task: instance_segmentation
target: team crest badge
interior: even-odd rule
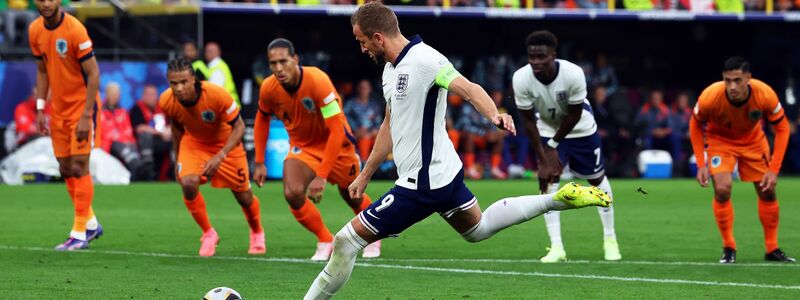
[[[302,151],[302,149],[296,146],[292,146],[291,149],[291,153],[296,155],[301,153]]]
[[[762,118],[762,111],[759,110],[749,111],[748,114],[749,118],[753,121],[757,121]]]
[[[305,108],[311,113],[313,113],[315,108],[315,105],[312,99],[307,97],[302,99],[302,103]]]
[[[562,103],[560,102],[565,102],[568,100],[568,96],[566,91],[558,91],[556,94],[556,96],[557,102]]]
[[[716,168],[720,166],[722,162],[720,156],[713,156],[711,159],[711,164],[712,168]]]
[[[402,94],[406,92],[408,87],[409,81],[409,75],[407,74],[399,74],[397,80],[396,89],[399,94]]]
[[[56,50],[59,55],[63,58],[65,58],[68,49],[68,45],[66,40],[64,39],[57,39],[56,42]]]
[[[210,123],[214,122],[215,118],[215,114],[214,112],[210,110],[206,110],[201,113],[201,118],[204,122],[209,123]]]

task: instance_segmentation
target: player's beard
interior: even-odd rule
[[[38,9],[37,10],[41,16],[45,19],[49,21],[53,21],[54,18],[57,17],[58,14],[60,10],[59,6],[57,6],[51,11],[53,12],[49,15],[45,15],[47,14],[43,11],[44,10]]]
[[[372,60],[379,66],[385,65],[386,61],[385,56],[385,52],[381,51],[382,52],[377,52],[377,50],[375,54],[371,55]]]

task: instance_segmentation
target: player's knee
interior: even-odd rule
[[[180,184],[183,191],[184,197],[188,199],[195,199],[197,194],[200,182],[200,178],[197,176],[185,176],[180,178]]]
[[[352,231],[352,227],[348,224],[338,232],[336,234],[334,237],[334,254],[338,256],[349,257],[355,258],[360,250],[364,248],[359,241],[361,238],[356,236],[356,234]]]
[[[245,192],[243,192],[235,193],[235,197],[237,201],[240,205],[241,206],[246,208],[251,206],[253,202],[253,194],[249,191]]]
[[[305,202],[306,194],[304,189],[302,185],[291,185],[287,184],[284,189],[284,194],[285,198],[290,205],[297,205],[301,206]]]
[[[74,177],[74,175],[72,173],[72,169],[69,165],[65,165],[61,164],[63,165],[59,165],[59,171],[63,178],[64,177],[65,178]]]
[[[729,201],[731,196],[731,190],[730,186],[725,186],[721,187],[716,187],[715,190],[715,200],[721,203],[723,203]]]

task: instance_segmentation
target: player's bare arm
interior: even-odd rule
[[[268,138],[268,132],[269,128],[270,116],[260,111],[257,111],[254,126],[254,137],[255,143],[256,161],[254,165],[254,169],[252,178],[258,187],[262,187],[267,175],[267,171],[263,160],[266,146]]]
[[[696,178],[701,187],[709,187],[709,171],[705,163],[705,152],[704,145],[705,145],[703,125],[694,115],[690,120],[689,128],[690,134],[690,139],[695,157],[698,165],[698,170]]]
[[[581,117],[583,109],[583,104],[572,104],[568,106],[567,115],[562,122],[552,139],[557,143],[563,141],[564,138],[572,131],[579,121]]]
[[[360,200],[369,182],[371,177],[375,172],[380,164],[385,160],[388,155],[392,150],[392,140],[390,128],[390,111],[387,105],[384,119],[377,134],[373,148],[362,171],[361,172],[349,187],[350,196],[351,198]]]
[[[37,71],[36,88],[37,108],[37,123],[38,129],[40,134],[44,135],[48,135],[49,131],[44,113],[45,103],[39,103],[45,101],[46,101],[49,87],[49,80],[47,74],[46,63],[42,60],[36,60]]]
[[[240,143],[244,133],[245,126],[240,116],[236,116],[238,117],[231,123],[233,129],[226,142],[225,146],[215,155],[205,163],[203,171],[203,175],[210,177],[215,173],[224,159],[232,149]]]
[[[516,136],[516,130],[511,116],[505,113],[501,114],[497,109],[493,101],[483,88],[476,84],[471,82],[461,75],[451,82],[447,88],[449,91],[461,97],[466,101],[470,103],[484,116],[489,119],[499,128],[507,131]]]
[[[87,78],[87,88],[86,99],[83,112],[78,122],[76,130],[76,137],[78,141],[86,141],[89,137],[89,132],[92,126],[91,122],[93,114],[95,113],[95,105],[99,87],[99,70],[96,59],[95,57],[92,57],[81,63],[81,67]]]

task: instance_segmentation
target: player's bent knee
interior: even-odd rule
[[[482,218],[479,223],[472,228],[463,233],[462,232],[462,237],[468,242],[472,243],[476,243],[484,240],[492,236],[494,234],[489,231],[484,219]]]
[[[286,200],[291,204],[297,204],[301,206],[305,201],[306,195],[305,191],[301,185],[287,185],[284,189],[284,195]]]
[[[200,177],[192,175],[190,176],[185,176],[181,177],[180,182],[181,187],[185,198],[190,200],[195,199],[199,191]]]
[[[338,231],[334,237],[334,255],[340,255],[344,257],[353,257],[357,256],[358,252],[363,249],[366,245],[364,239],[357,235],[351,224],[348,224],[339,231]]]

